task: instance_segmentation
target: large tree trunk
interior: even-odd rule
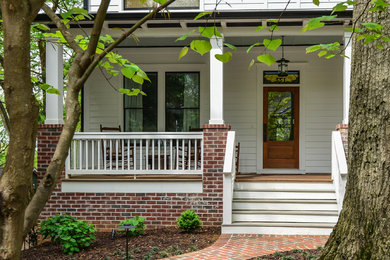
[[[37,127],[38,104],[32,93],[32,85],[30,79],[30,27],[32,19],[32,15],[34,4],[28,1],[7,1],[3,0],[1,3],[4,33],[4,89],[6,106],[8,111],[10,123],[9,144],[5,168],[0,183],[0,259],[19,259],[22,245],[24,215],[27,204],[32,178],[32,174]]]
[[[390,72],[390,46],[387,42],[384,50],[378,49],[375,42],[364,46],[362,41],[354,42],[353,49],[350,109],[349,118],[349,143],[348,178],[345,198],[343,208],[338,222],[326,245],[321,259],[388,259],[390,255]],[[360,22],[375,22],[381,24],[385,33],[390,32],[390,18],[388,12],[381,13],[377,12],[366,12],[363,16],[357,27],[361,27]],[[367,2],[360,1],[355,5],[354,14],[355,20],[362,12]]]

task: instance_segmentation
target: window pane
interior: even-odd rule
[[[189,127],[198,128],[199,126],[199,109],[200,87],[200,82],[199,84],[200,77],[198,72],[170,72],[166,74],[166,125],[166,131],[188,131]]]
[[[143,3],[142,4],[140,0],[125,0],[125,8],[149,8],[154,7],[157,5],[155,1],[151,0],[147,0]],[[187,7],[193,8],[196,7],[199,7],[199,0],[177,0],[168,7],[184,8]]]
[[[182,132],[189,131],[190,127],[194,128],[198,128],[199,126],[199,109],[167,109],[166,114],[166,131],[171,132]]]
[[[124,94],[125,126],[125,131],[131,132],[138,131],[157,131],[157,73],[147,73],[148,77],[150,78],[151,82],[145,81],[142,86],[127,78],[125,78],[125,88],[130,89],[137,88],[135,89],[140,89],[147,95],[128,96]]]
[[[288,141],[293,139],[293,126],[294,128],[293,119],[293,104],[294,100],[293,92],[268,92],[268,140],[271,141]]]

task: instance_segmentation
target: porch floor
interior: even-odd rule
[[[235,181],[238,182],[332,182],[331,175],[332,174],[260,174],[253,173],[249,174],[240,174],[236,175],[236,177]]]

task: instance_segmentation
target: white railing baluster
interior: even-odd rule
[[[109,156],[110,154],[109,158],[110,170],[112,170],[112,151],[113,153],[112,148],[112,139],[110,139],[109,142]]]
[[[80,160],[79,165],[79,169],[82,170],[82,140],[80,140],[79,143],[79,154],[80,152],[79,158]]]
[[[180,169],[179,168],[179,139],[176,139],[176,158],[177,156],[176,161],[176,170]]]
[[[88,145],[89,141],[87,140],[85,140],[85,159],[86,163],[85,165],[85,169],[88,170],[88,160],[89,162],[88,157]]]
[[[167,164],[166,155],[167,155],[166,150],[166,139],[164,139],[164,156],[163,154],[164,158],[164,170],[168,169],[167,168]]]
[[[195,153],[194,160],[194,170],[197,170],[197,164],[198,160],[197,156],[198,154],[197,150],[198,152],[197,143],[199,141],[195,140],[194,141],[194,149]]]
[[[143,145],[143,141],[141,138],[140,143],[140,170],[142,170],[142,153]]]
[[[174,169],[173,168],[173,162],[172,164],[173,158],[173,139],[170,139],[170,157],[169,155],[170,159],[170,170]]]
[[[103,167],[106,171],[107,167],[107,140],[104,140],[103,146],[104,146],[103,154],[102,154],[104,158],[104,162]]]
[[[125,156],[124,143],[124,139],[119,140],[121,141],[122,155],[121,153],[122,161],[122,167],[123,171],[125,168],[124,166],[125,162],[124,164],[125,160]]]
[[[145,152],[146,156],[146,169],[149,169],[149,145],[150,141],[152,142],[152,140],[148,140],[146,140],[146,154]]]
[[[191,141],[189,138],[188,143],[188,170],[192,169],[191,168],[191,158],[192,154],[191,147]]]
[[[185,168],[185,139],[182,139],[182,170],[186,169]]]
[[[158,144],[158,170],[160,170],[161,163],[160,159],[161,159],[160,151],[161,153],[160,143],[160,139],[157,140]]]
[[[127,159],[128,165],[127,170],[130,170],[130,154],[131,150],[130,139],[127,139]]]
[[[69,152],[66,168],[66,176],[81,174],[104,174],[108,175],[118,174],[123,175],[130,174],[134,175],[151,174],[202,174],[202,166],[198,164],[203,160],[203,133],[195,133],[190,132],[186,133],[113,133],[90,132],[86,133],[75,133]]]
[[[73,155],[73,160],[72,169],[75,170],[77,169],[77,163],[76,154],[77,146],[76,142],[78,141],[74,140],[73,141],[73,147],[72,151]]]
[[[98,139],[97,143],[98,145],[97,156],[98,154],[98,170],[100,170],[100,166],[101,160],[100,156],[101,150],[101,143]]]
[[[115,167],[117,171],[119,167],[119,150],[118,152],[119,148],[118,146],[119,144],[118,140],[115,140],[115,151],[116,149],[115,155],[116,163]]]
[[[136,139],[132,139],[134,140],[134,160],[133,158],[134,162],[133,160],[134,168],[135,171],[136,169],[137,155],[136,157],[137,153],[137,150]]]
[[[92,165],[91,164],[92,168],[90,169],[94,170],[94,163],[95,165],[94,156],[95,152],[94,145],[95,141],[93,140],[92,139],[91,146],[92,144],[91,153],[91,157],[92,155],[91,161],[92,161],[91,163]]]

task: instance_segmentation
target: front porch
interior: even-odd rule
[[[277,68],[256,64],[248,71],[248,60],[246,49],[255,37],[246,30],[242,35],[235,29],[224,28],[225,41],[236,42],[238,48],[232,61],[224,65],[214,59],[214,54],[221,53],[224,39],[214,39],[211,55],[201,56],[191,53],[178,63],[177,56],[180,51],[179,46],[160,46],[179,34],[170,30],[168,34],[153,38],[151,31],[143,31],[144,45],[137,46],[127,43],[118,50],[124,57],[138,64],[148,75],[152,82],[139,86],[127,79],[120,77],[108,78],[104,72],[96,70],[84,87],[82,100],[83,106],[82,132],[75,134],[66,164],[64,177],[50,205],[93,221],[103,229],[108,229],[124,218],[136,215],[147,216],[149,226],[175,225],[175,218],[185,209],[195,209],[206,225],[223,225],[224,232],[297,233],[328,234],[337,219],[342,199],[344,180],[339,173],[345,173],[338,161],[331,158],[337,149],[340,158],[340,149],[332,148],[331,133],[337,123],[348,121],[348,70],[342,70],[350,65],[347,59],[333,59],[325,63],[316,56],[304,54],[306,46],[328,38],[348,41],[348,35],[333,29],[322,34],[299,38],[299,44],[294,44],[298,28],[289,27],[281,29],[286,35],[285,55],[291,60],[289,69],[299,75],[298,80],[291,83],[266,81],[264,76],[275,72]],[[62,124],[61,98],[49,95],[47,124]],[[43,170],[56,140],[42,139],[41,148],[49,150],[39,164]],[[140,88],[147,96],[124,96],[118,92],[119,88]],[[234,146],[238,141],[241,145],[239,164],[239,175],[235,176]],[[98,132],[101,125],[108,127],[117,127],[125,132]],[[50,59],[47,66],[54,67],[60,65],[60,59]],[[42,216],[49,216],[55,210],[46,210]],[[50,125],[42,130],[51,136]],[[61,84],[59,75],[51,85]],[[189,132],[194,128],[202,128],[200,132]],[[287,105],[280,109],[278,102]],[[59,49],[51,49],[58,56]]]

